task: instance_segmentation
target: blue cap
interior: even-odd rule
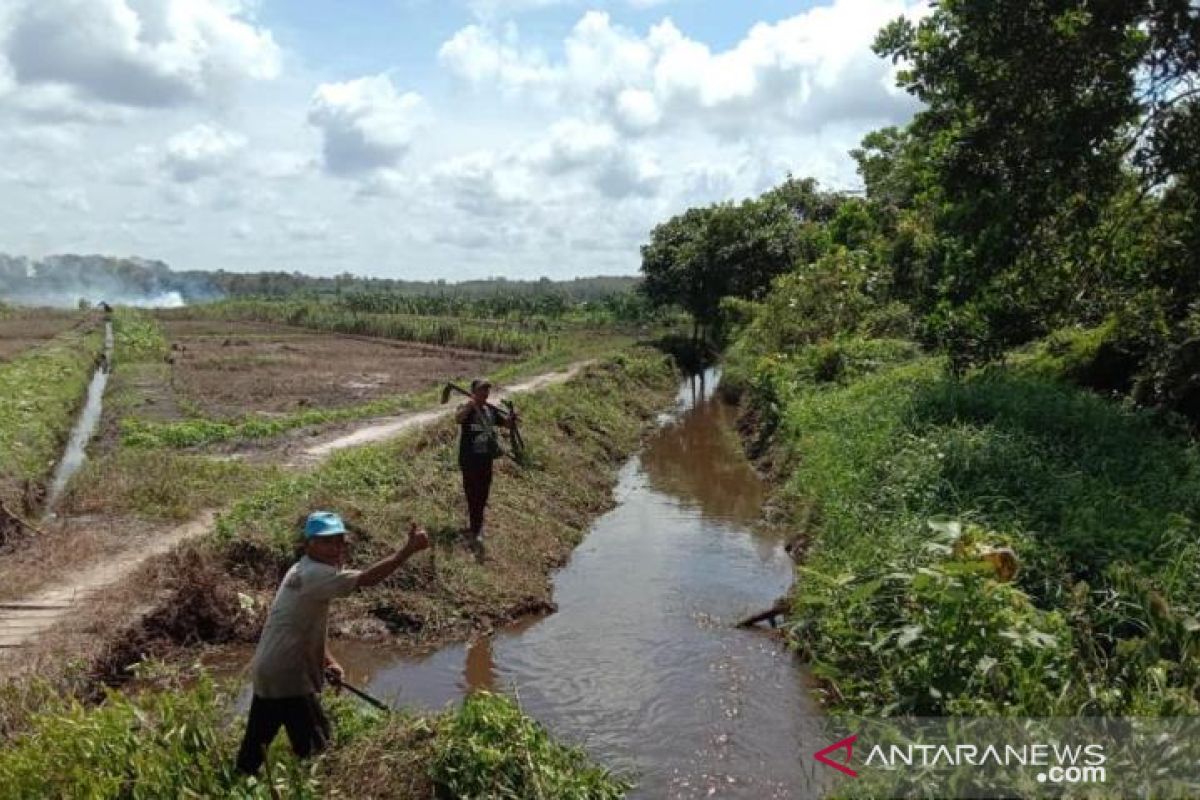
[[[320,537],[346,534],[346,530],[343,520],[337,513],[320,511],[309,514],[305,526],[305,538],[310,539]]]

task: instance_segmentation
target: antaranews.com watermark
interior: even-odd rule
[[[825,786],[840,796],[881,798],[938,797],[948,798],[1071,797],[1200,797],[1200,718],[1078,718],[1036,719],[947,718],[827,720],[828,744],[812,752]]]

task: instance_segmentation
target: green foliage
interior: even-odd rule
[[[157,322],[145,312],[127,308],[119,308],[114,311],[113,318],[114,346],[114,360],[118,363],[130,362],[161,361],[168,352],[167,343]]]
[[[996,713],[1032,716],[1081,713],[1148,714],[1196,713],[1200,673],[1196,659],[1199,606],[1188,586],[1200,577],[1200,449],[1162,431],[1147,413],[1130,411],[1074,387],[1032,376],[1026,368],[993,370],[961,382],[946,377],[932,358],[877,370],[849,383],[819,382],[805,367],[825,358],[817,351],[759,373],[782,409],[778,438],[795,466],[786,491],[806,499],[819,523],[796,593],[791,630],[839,702],[860,713]],[[988,554],[1009,547],[1021,567],[1010,584]]]
[[[487,798],[509,798],[513,800],[606,800],[624,797],[631,785],[601,767],[592,765],[582,750],[555,743],[541,725],[523,715],[515,703],[501,696],[481,692],[469,696],[461,708],[440,731],[430,768],[440,796],[476,800]]]
[[[272,465],[253,464],[180,454],[165,450],[121,448],[89,459],[71,484],[63,500],[64,511],[86,514],[102,509],[107,513],[130,513],[144,519],[180,521],[191,519],[204,510],[219,507],[279,477],[279,468]]]
[[[755,300],[768,293],[773,279],[791,269],[797,263],[815,259],[827,247],[827,239],[816,222],[802,222],[805,210],[791,203],[813,202],[817,194],[814,183],[790,181],[759,199],[745,201],[741,205],[726,204],[690,210],[656,227],[642,251],[643,292],[656,305],[678,304],[690,312],[697,323],[711,328],[717,320],[722,298],[729,296]]]
[[[127,417],[120,421],[122,445],[137,448],[170,448],[183,449],[225,441],[273,438],[289,431],[305,427],[399,413],[412,408],[417,400],[411,396],[400,396],[337,409],[312,409],[275,417],[248,416],[239,420],[221,421],[204,418],[195,418],[174,422],[159,423]]]
[[[872,200],[891,224],[924,217],[926,233],[913,241],[917,248],[890,249],[896,289],[925,317],[924,335],[950,351],[952,368],[959,373],[971,365],[996,360],[1007,347],[1028,341],[1066,323],[1096,324],[1102,316],[1128,310],[1131,298],[1141,294],[1142,328],[1156,316],[1174,328],[1197,293],[1196,203],[1171,199],[1194,195],[1200,113],[1192,79],[1200,59],[1200,10],[1185,1],[1109,3],[983,3],[944,2],[918,23],[899,19],[879,34],[876,52],[904,62],[898,82],[926,105],[904,132],[890,129],[872,134],[855,154]],[[1189,356],[1168,357],[1159,365],[1149,347],[1140,352],[1149,372],[1170,373]],[[1190,407],[1191,387],[1150,396],[1157,402]]]
[[[794,352],[800,347],[847,333],[869,322],[880,329],[886,327],[867,292],[872,280],[868,257],[865,253],[836,246],[818,260],[800,267],[775,279],[771,292],[762,303],[750,305],[726,305],[739,330],[734,348],[735,360],[772,354]],[[903,313],[893,307],[890,314]]]
[[[244,716],[229,713],[234,698],[230,688],[217,688],[203,672],[183,685],[178,674],[151,666],[138,669],[153,687],[134,695],[110,691],[98,706],[56,696],[51,686],[27,686],[28,699],[38,698],[42,706],[24,720],[21,731],[11,731],[0,754],[0,798],[16,800],[57,797],[85,800],[175,800],[179,798],[232,798],[250,800],[284,797],[305,800],[334,796],[421,796],[433,785],[441,795],[453,797],[573,798],[602,800],[624,796],[627,784],[589,761],[580,750],[555,743],[541,726],[523,715],[512,701],[488,694],[469,698],[461,710],[425,720],[399,712],[383,717],[350,698],[327,694],[323,701],[334,725],[334,741],[329,752],[308,762],[297,762],[280,733],[259,776],[251,779],[234,771],[235,756],[244,727]],[[364,764],[364,753],[374,757]]]
[[[205,678],[191,691],[150,693],[134,698],[112,692],[101,706],[87,708],[76,701],[53,703],[31,721],[31,729],[0,752],[0,798],[67,797],[94,800],[109,798],[141,798],[219,797],[270,798],[266,785],[255,785],[237,776],[232,768],[237,736],[223,707],[229,697],[217,692]],[[314,784],[294,786],[293,798],[318,797]]]

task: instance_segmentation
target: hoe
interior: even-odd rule
[[[513,424],[509,429],[512,457],[518,464],[525,465],[525,444],[522,436],[517,426]],[[470,398],[470,392],[451,382],[447,382],[442,390],[441,399],[442,404],[448,403],[452,392],[456,392]],[[488,407],[495,411],[502,419],[509,419],[515,412],[514,404],[509,400],[500,401],[505,408],[501,408],[489,402]]]

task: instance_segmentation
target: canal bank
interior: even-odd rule
[[[591,756],[638,782],[631,798],[797,798],[815,796],[805,756],[819,738],[818,715],[802,667],[780,639],[766,631],[737,629],[735,623],[786,594],[794,576],[783,533],[760,525],[766,487],[742,455],[733,427],[734,410],[713,396],[718,376],[713,371],[684,382],[672,411],[663,415],[642,450],[623,464],[614,493],[616,506],[596,520],[566,566],[554,577],[555,614],[528,618],[488,636],[413,656],[397,656],[394,650],[343,638],[330,643],[352,680],[393,705],[434,712],[481,688],[516,696],[525,711],[565,741],[582,744]],[[249,659],[250,647],[223,652],[221,662],[236,673]]]

